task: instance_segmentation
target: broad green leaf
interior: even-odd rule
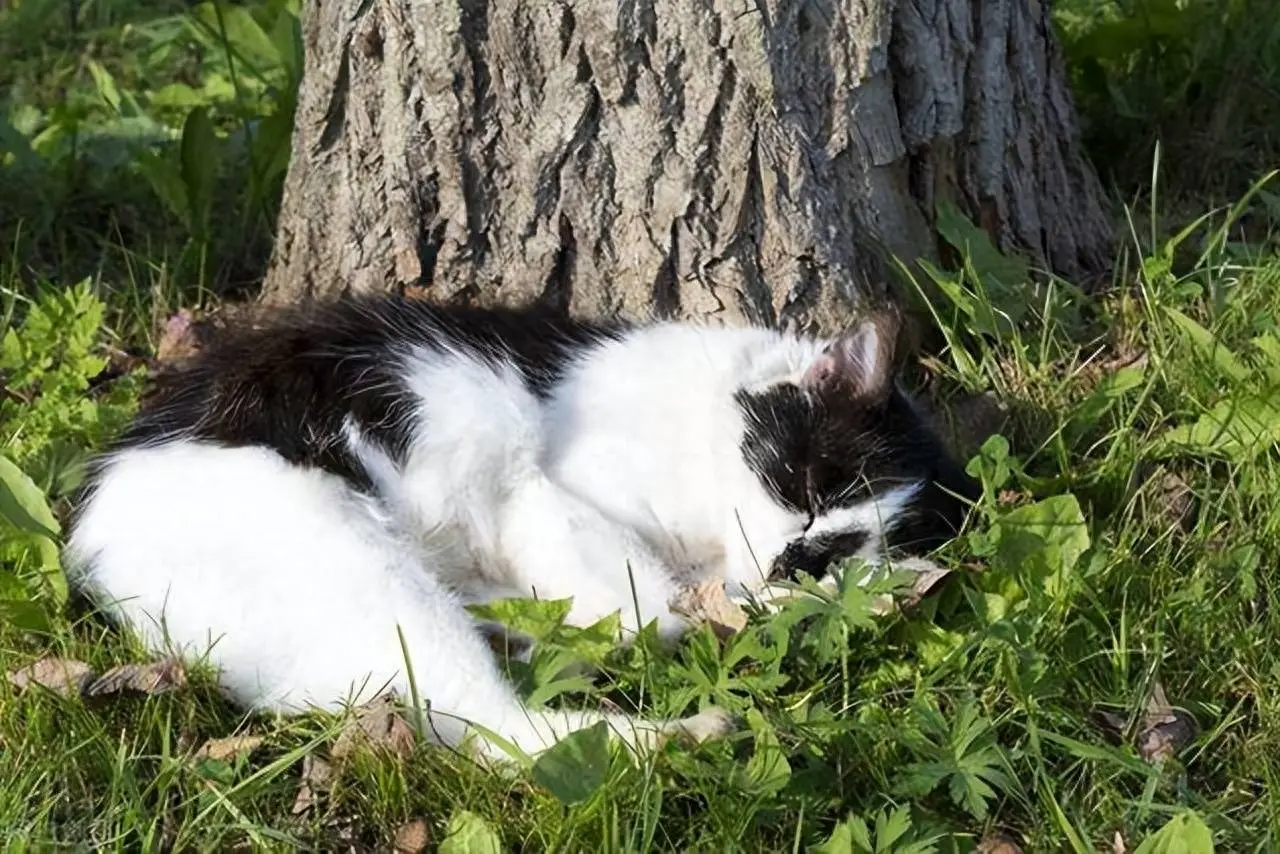
[[[1011,574],[1024,573],[1041,584],[1050,595],[1058,595],[1068,576],[1090,544],[1090,536],[1079,504],[1074,495],[1066,494],[1051,497],[1032,504],[1015,508],[1001,517],[993,530],[997,544],[997,562]]]
[[[114,111],[120,111],[121,98],[120,93],[111,74],[98,62],[92,59],[87,59],[87,66],[99,95]]]
[[[204,107],[197,107],[189,113],[184,124],[181,142],[181,173],[191,219],[190,226],[195,236],[203,238],[209,221],[220,152],[217,137],[207,111]]]
[[[1112,406],[1126,394],[1142,385],[1146,374],[1146,365],[1134,364],[1120,369],[1104,377],[1091,394],[1071,416],[1072,429],[1086,429],[1093,426]]]
[[[55,540],[60,535],[60,526],[50,510],[44,494],[27,475],[6,457],[0,457],[0,517],[14,527],[22,531]]]
[[[784,788],[790,780],[791,769],[785,753],[772,727],[756,709],[750,709],[747,713],[747,722],[755,734],[754,752],[746,767],[746,779],[753,790],[763,793],[775,793]]]
[[[1214,850],[1211,831],[1197,814],[1189,810],[1176,815],[1158,831],[1139,845],[1133,854],[1213,854]]]
[[[971,331],[991,336],[998,337],[1010,330],[1010,319],[996,310],[999,301],[976,291],[970,287],[965,272],[953,273],[945,272],[923,259],[918,259],[916,263],[929,277],[938,288],[964,316],[963,322]],[[1017,320],[1016,313],[1011,319]]]
[[[282,60],[276,44],[261,27],[253,16],[248,7],[226,4],[219,8],[212,3],[201,3],[192,12],[191,20],[204,37],[220,49],[225,50],[228,46],[242,64],[248,66],[253,75],[262,75],[281,64]],[[223,42],[224,27],[226,38]]]
[[[824,842],[809,849],[809,854],[863,854],[863,852],[874,852],[867,823],[861,818],[852,814],[846,819],[838,823],[830,836]]]
[[[1018,258],[1005,255],[992,242],[987,232],[970,221],[956,205],[946,200],[940,200],[936,206],[936,228],[940,235],[954,248],[967,257],[977,273],[984,277],[993,277],[1010,289],[1023,283],[1029,278],[1028,268],[1025,262]]]
[[[994,489],[999,489],[1007,483],[1012,473],[1009,458],[1010,447],[1007,438],[995,433],[985,440],[977,455],[970,460],[966,467],[966,473]]]
[[[499,836],[482,817],[468,810],[460,810],[451,817],[447,826],[446,835],[439,848],[439,854],[502,854],[503,848]]]
[[[606,656],[617,647],[621,633],[621,612],[613,612],[587,627],[579,628],[568,625],[563,627],[559,642],[583,658],[595,663],[601,663]]]
[[[1266,333],[1251,340],[1251,344],[1263,355],[1263,368],[1270,383],[1274,386],[1280,386],[1280,339],[1271,333]]]
[[[7,624],[21,631],[38,632],[45,632],[50,630],[50,621],[48,613],[38,603],[25,599],[0,599],[0,624]]]
[[[906,765],[894,785],[895,793],[911,797],[922,797],[933,791],[954,771],[951,765],[939,762],[920,762]]]
[[[603,720],[590,727],[571,733],[538,756],[533,766],[532,775],[535,782],[552,792],[562,803],[571,804],[585,801],[601,787],[607,779],[610,761],[608,724]]]
[[[468,610],[479,619],[497,622],[536,641],[543,641],[564,624],[572,606],[572,599],[544,600],[510,598],[494,600],[481,604],[467,605]]]
[[[191,206],[181,170],[173,162],[170,158],[158,153],[147,151],[137,152],[134,162],[136,166],[150,185],[152,190],[169,211],[174,216],[189,229],[193,229]]]
[[[1188,316],[1170,306],[1163,306],[1163,310],[1194,346],[1214,364],[1225,378],[1238,382],[1248,379],[1249,370],[1231,350],[1216,340],[1213,334]]]
[[[883,812],[877,814],[875,824],[876,843],[874,852],[888,852],[894,849],[895,844],[911,830],[911,817],[908,807],[899,807],[891,813]]]
[[[1280,410],[1271,400],[1254,397],[1246,397],[1241,399],[1222,401],[1193,422],[1173,428],[1162,437],[1160,450],[1181,449],[1204,455],[1217,456],[1236,461],[1248,461],[1280,442]]]
[[[270,34],[270,38],[277,55],[290,81],[300,80],[303,66],[303,52],[300,22],[296,15],[284,9],[277,17]]]

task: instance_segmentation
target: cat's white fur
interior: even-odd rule
[[[573,599],[570,621],[582,625],[619,610],[629,631],[654,618],[668,637],[686,627],[666,606],[679,584],[721,576],[737,594],[761,590],[768,565],[810,520],[774,502],[741,458],[743,420],[732,396],[739,389],[801,378],[825,344],[758,329],[725,329],[666,324],[634,330],[575,365],[546,401],[533,397],[514,370],[476,360],[465,352],[408,351],[402,368],[421,403],[414,443],[402,468],[349,422],[345,438],[375,480],[381,500],[365,498],[333,474],[296,467],[266,448],[226,448],[184,440],[121,451],[111,459],[74,528],[67,555],[78,580],[154,649],[208,656],[231,698],[247,706],[286,713],[365,700],[388,687],[410,694],[398,625],[437,736],[456,745],[471,721],[533,753],[568,732],[607,717],[627,742],[642,745],[673,731],[701,738],[723,730],[725,719],[713,710],[681,721],[641,721],[593,712],[530,711],[518,700],[462,603],[515,595]],[[813,521],[812,531],[844,529],[855,520],[874,534],[902,508],[914,486]],[[880,543],[872,535],[865,554],[874,556]]]

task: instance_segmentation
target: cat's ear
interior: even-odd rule
[[[882,403],[891,392],[895,370],[895,349],[899,328],[898,320],[895,314],[883,312],[865,318],[853,328],[834,341],[813,361],[804,374],[802,382],[806,387],[842,392],[871,405]]]

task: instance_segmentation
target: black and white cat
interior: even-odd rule
[[[723,577],[731,594],[747,595],[788,571],[821,574],[834,558],[928,549],[956,533],[974,489],[893,381],[894,323],[879,315],[834,341],[792,336],[760,328],[594,324],[541,312],[442,307],[388,296],[278,312],[270,321],[227,338],[158,381],[132,428],[97,465],[73,526],[67,559],[78,585],[155,650],[208,656],[230,698],[246,706],[287,713],[363,700],[388,687],[409,695],[399,627],[436,736],[457,745],[473,722],[534,753],[571,731],[607,718],[631,745],[651,744],[671,733],[699,739],[722,732],[727,719],[714,709],[678,721],[642,721],[595,712],[532,711],[521,704],[464,604],[512,596],[573,599],[570,621],[582,626],[619,610],[629,631],[655,618],[667,637],[686,627],[667,605],[679,586]]]

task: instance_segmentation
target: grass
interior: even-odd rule
[[[513,621],[540,612],[543,637],[534,669],[511,665],[518,684],[553,703],[613,703],[671,715],[714,701],[744,716],[739,735],[694,749],[672,746],[638,765],[605,750],[590,732],[548,762],[499,777],[446,750],[422,747],[405,756],[361,750],[336,766],[332,787],[298,816],[293,808],[308,759],[331,757],[344,722],[325,716],[280,721],[249,717],[221,700],[203,668],[172,692],[87,699],[0,684],[0,836],[7,848],[161,850],[388,848],[406,822],[422,819],[432,847],[455,851],[570,850],[964,851],[1003,833],[1029,851],[1110,851],[1119,833],[1129,850],[1269,851],[1279,847],[1280,631],[1275,568],[1280,557],[1280,253],[1280,195],[1256,178],[1276,162],[1276,118],[1257,97],[1226,98],[1224,87],[1277,88],[1274,35],[1251,5],[1139,2],[1057,5],[1096,158],[1119,196],[1144,200],[1117,218],[1127,232],[1111,290],[1092,298],[1057,280],[1028,289],[1025,263],[997,255],[963,220],[947,218],[943,236],[968,253],[964,270],[932,270],[918,283],[946,345],[914,373],[964,421],[973,396],[992,392],[1009,411],[997,438],[973,437],[971,464],[987,488],[970,530],[938,558],[957,572],[908,613],[879,618],[854,584],[829,603],[796,605],[724,642],[702,631],[669,654],[646,642],[607,654],[595,636],[557,629],[553,602],[510,609]],[[104,669],[145,656],[66,591],[49,549],[88,450],[101,445],[133,411],[140,380],[135,357],[152,352],[157,321],[176,309],[234,296],[261,271],[280,185],[279,145],[291,117],[297,8],[285,3],[187,10],[163,0],[63,3],[27,0],[0,8],[0,173],[7,205],[0,211],[0,308],[5,320],[0,440],[22,477],[0,470],[26,516],[5,502],[0,542],[0,668],[7,671],[50,653]],[[1138,743],[1155,686],[1197,726],[1165,761],[1149,762]],[[253,752],[214,760],[196,755],[207,738],[262,736]],[[582,659],[606,664],[595,683],[568,677]],[[1175,137],[1179,125],[1213,128],[1218,136]],[[1166,151],[1153,178],[1151,142],[1159,136]],[[1215,100],[1224,104],[1213,126],[1197,118]],[[1212,212],[1183,233],[1187,209]]]

